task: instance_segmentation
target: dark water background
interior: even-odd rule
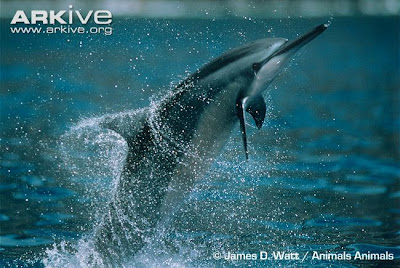
[[[391,262],[363,261],[305,261],[309,266],[393,266],[400,263],[400,52],[400,21],[398,17],[353,17],[349,18],[335,18],[330,28],[320,37],[306,46],[265,94],[270,107],[265,125],[261,131],[250,129],[250,161],[245,163],[239,130],[234,132],[226,148],[205,178],[188,199],[186,211],[175,221],[176,232],[172,238],[180,257],[168,263],[191,267],[265,265],[259,262],[231,262],[212,259],[212,252],[257,252],[261,250],[288,250],[301,253],[314,250],[322,252],[391,252],[397,259]],[[292,38],[327,20],[313,19],[260,20],[231,19],[211,20],[189,19],[176,20],[120,19],[113,23],[114,32],[112,36],[67,34],[10,34],[8,21],[1,21],[1,39],[0,210],[0,266],[41,266],[40,262],[56,255],[57,249],[44,254],[45,248],[53,248],[53,244],[74,245],[84,235],[89,233],[102,208],[101,201],[111,187],[113,159],[118,158],[118,147],[112,146],[112,141],[95,141],[84,148],[66,133],[83,119],[148,106],[152,96],[159,97],[191,72],[214,57],[235,46],[267,36]],[[158,263],[154,256],[147,263]],[[82,187],[89,182],[91,190]],[[296,262],[285,265],[300,265]]]

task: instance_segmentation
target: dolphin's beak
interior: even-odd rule
[[[269,57],[262,62],[261,66],[272,58],[279,55],[286,54],[288,54],[285,56],[291,56],[306,44],[318,36],[323,32],[329,27],[329,24],[321,24],[309,32],[296,39],[292,41],[287,42],[281,46],[278,50]]]

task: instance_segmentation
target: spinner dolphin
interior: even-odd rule
[[[136,254],[153,234],[155,228],[166,228],[197,181],[202,177],[217,156],[232,133],[238,128],[242,137],[245,157],[247,160],[249,154],[247,145],[245,113],[249,113],[258,128],[262,127],[266,113],[266,105],[262,93],[280,72],[296,51],[322,33],[329,26],[325,24],[317,27],[293,41],[282,38],[270,38],[258,40],[227,52],[193,73],[182,82],[167,96],[154,106],[131,113],[105,117],[101,125],[118,133],[126,140],[128,151],[124,166],[117,184],[117,188],[104,212],[104,217],[95,230],[95,247],[106,263],[120,263]]]

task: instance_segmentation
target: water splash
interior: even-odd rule
[[[110,197],[110,193],[115,191],[117,181],[116,180],[120,175],[123,164],[127,151],[126,141],[121,136],[115,132],[101,127],[100,124],[107,116],[84,119],[70,129],[68,132],[61,136],[59,143],[60,150],[63,161],[63,166],[70,174],[69,180],[71,185],[75,188],[81,188],[84,194],[94,202],[102,202],[107,201]]]
[[[332,12],[330,15],[331,15],[328,20],[327,23],[323,24],[326,26],[324,27],[329,27],[333,21],[334,19]]]
[[[98,252],[99,247],[96,243],[95,237],[102,233],[105,225],[114,228],[114,223],[108,224],[107,214],[115,212],[115,217],[110,215],[110,219],[117,219],[122,227],[130,226],[128,230],[111,230],[111,235],[115,237],[120,245],[122,240],[135,241],[135,233],[142,235],[147,234],[146,227],[148,223],[139,215],[133,216],[136,212],[130,209],[137,207],[134,200],[122,200],[118,191],[119,181],[128,152],[126,138],[142,128],[141,124],[144,119],[148,122],[154,137],[156,155],[163,156],[173,154],[182,147],[177,140],[171,139],[171,134],[168,128],[159,124],[158,115],[154,110],[160,102],[152,100],[150,108],[105,115],[100,117],[83,119],[62,136],[59,143],[60,150],[64,160],[63,166],[70,174],[69,182],[72,187],[81,189],[82,201],[86,203],[87,211],[94,220],[91,233],[80,239],[78,243],[67,246],[65,240],[46,251],[47,256],[43,260],[45,267],[60,267],[64,266],[91,267],[105,266],[104,255]],[[148,161],[136,176],[147,177],[151,182],[155,178],[167,176],[164,170],[153,170],[152,163]],[[170,267],[175,267],[183,261],[176,262],[169,259],[161,260]],[[143,267],[149,267],[150,252],[146,258],[141,257],[139,263],[143,263]],[[152,247],[151,253],[161,249]],[[153,258],[151,263],[160,263]],[[127,187],[133,192],[135,188]],[[157,239],[164,239],[158,235]],[[127,267],[134,267],[131,263]],[[138,193],[145,196],[149,194]],[[132,228],[137,231],[130,232]],[[127,214],[134,218],[128,218]],[[118,129],[118,133],[113,130]]]

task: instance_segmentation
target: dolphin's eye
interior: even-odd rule
[[[261,67],[261,64],[259,63],[253,63],[252,68],[255,74],[257,74]]]

